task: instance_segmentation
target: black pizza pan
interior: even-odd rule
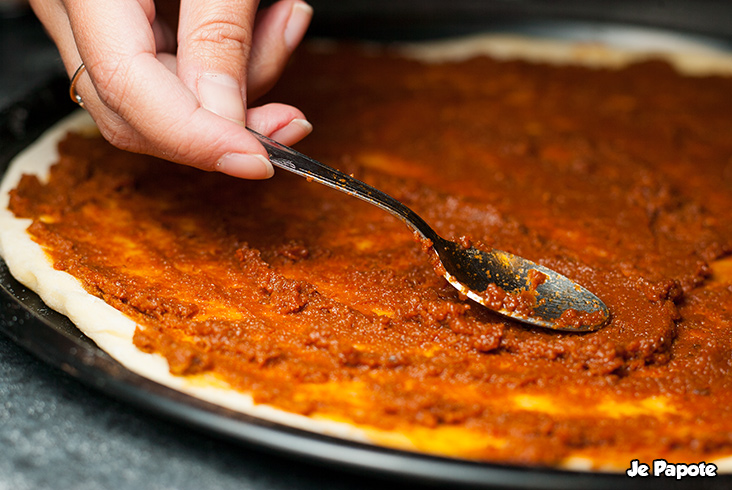
[[[566,471],[549,468],[480,463],[391,449],[310,432],[242,414],[189,396],[149,380],[131,372],[100,349],[65,317],[46,306],[40,298],[13,278],[4,261],[0,260],[0,332],[48,364],[54,366],[94,389],[139,408],[150,414],[209,435],[325,467],[380,478],[390,483],[445,487],[566,489],[671,488],[687,483],[663,477],[657,478],[631,479],[620,473]],[[58,75],[0,110],[0,178],[4,174],[12,158],[39,137],[46,129],[76,108],[68,98],[68,79]],[[695,488],[732,488],[732,476],[720,476],[695,482]]]

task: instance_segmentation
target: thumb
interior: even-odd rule
[[[252,0],[182,0],[181,5],[179,31],[178,63],[177,72],[181,80],[197,97],[202,107],[220,116],[241,124],[245,124],[246,110],[246,71],[252,38],[254,20],[258,1]]]

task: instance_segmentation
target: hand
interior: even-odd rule
[[[304,35],[313,11],[303,0],[282,0],[257,13],[257,0],[195,0],[167,1],[143,0],[32,0],[31,5],[57,46],[69,75],[83,62],[87,71],[78,78],[75,88],[106,139],[122,149],[154,155],[179,163],[250,179],[267,178],[274,173],[264,148],[249,134],[244,125],[289,145],[306,136],[312,128],[298,109],[280,103],[248,108],[247,102],[261,96],[275,83],[291,54]]]

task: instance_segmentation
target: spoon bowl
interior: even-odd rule
[[[463,295],[498,313],[524,323],[550,329],[580,332],[595,330],[606,324],[610,316],[608,308],[598,297],[568,278],[550,269],[515,255],[498,250],[481,250],[442,238],[417,214],[398,200],[367,184],[249,129],[265,148],[273,165],[341,191],[377,206],[397,217],[416,232],[426,247],[433,252],[435,269],[440,273]]]
[[[446,279],[464,295],[496,312],[525,323],[556,330],[587,331],[594,330],[604,325],[609,320],[609,312],[605,304],[595,295],[580,285],[555,271],[513,254],[495,249],[487,251],[464,247],[448,240],[441,239],[433,245],[435,252],[443,266]]]

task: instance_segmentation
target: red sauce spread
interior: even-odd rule
[[[565,310],[555,324],[556,328],[567,329],[567,330],[576,329],[589,325],[601,325],[608,320],[602,311],[597,310],[593,311],[582,311],[570,308]]]
[[[427,64],[345,48],[300,53],[271,97],[301,107],[317,129],[297,149],[392,194],[419,213],[445,238],[465,237],[527,258],[562,273],[598,295],[610,307],[612,322],[596,332],[577,334],[528,327],[503,318],[465,298],[434,271],[431,260],[401,222],[377,208],[281,170],[267,182],[244,181],[118,151],[99,139],[70,134],[60,145],[61,156],[47,184],[26,176],[12,195],[12,211],[34,220],[29,232],[50,253],[56,267],[78,277],[88,291],[128,314],[139,326],[134,340],[139,349],[164,355],[175,374],[211,373],[262,402],[298,413],[324,416],[407,435],[419,449],[484,460],[552,465],[577,453],[605,461],[614,456],[694,462],[732,454],[732,284],[730,274],[713,275],[717,262],[732,253],[732,79],[721,77],[683,77],[661,61],[614,70],[497,61],[482,57],[454,63]]]
[[[486,290],[480,293],[480,297],[481,303],[496,311],[516,312],[525,317],[531,317],[537,304],[535,289],[516,292],[508,292],[503,289],[494,283],[490,283]]]

